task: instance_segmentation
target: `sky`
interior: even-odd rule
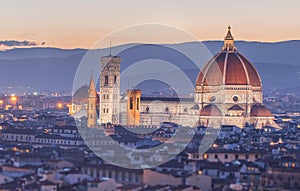
[[[230,23],[234,35],[237,40],[255,41],[274,42],[288,40],[296,40],[300,39],[300,1],[296,0],[225,0],[115,0],[50,0],[46,1],[36,0],[0,0],[1,5],[0,10],[0,48],[3,48],[13,41],[17,41],[20,45],[14,44],[10,47],[21,46],[44,46],[64,48],[90,48],[96,42],[107,35],[124,27],[146,23],[157,23],[165,25],[173,26],[193,35],[198,40],[222,40],[226,32],[226,28]]]

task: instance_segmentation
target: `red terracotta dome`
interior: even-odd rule
[[[236,51],[236,49],[234,45],[234,41],[230,31],[231,28],[229,26],[228,31],[224,41],[224,45],[221,52],[215,55],[202,69],[197,78],[196,82],[196,86],[200,86],[205,85],[203,86],[226,85],[249,85],[261,87],[261,80],[259,75],[252,63],[248,60],[242,55]]]
[[[252,108],[250,114],[251,117],[271,117],[273,116],[269,109],[264,106],[261,104],[255,104]]]
[[[212,104],[211,104],[204,106],[200,111],[200,116],[221,116],[221,112],[217,106]]]

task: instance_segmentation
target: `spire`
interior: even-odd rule
[[[97,94],[94,81],[93,75],[93,71],[92,70],[90,81],[88,93],[89,98],[90,97],[96,97],[97,95]]]
[[[222,51],[236,51],[236,47],[234,45],[234,39],[231,33],[231,27],[229,24],[228,29],[228,30],[227,34],[224,39],[224,45],[222,49]]]

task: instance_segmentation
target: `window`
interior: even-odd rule
[[[108,85],[108,76],[106,74],[105,78],[105,82],[104,85]]]
[[[114,84],[116,84],[117,80],[117,76],[115,74],[114,76]]]
[[[245,156],[246,159],[249,159],[249,155],[247,153]]]
[[[169,113],[167,112],[169,112],[169,108],[167,106],[165,109],[165,112]]]
[[[238,159],[239,157],[237,153],[235,156],[235,159]]]
[[[106,111],[104,107],[103,109],[103,113],[107,112]]]
[[[227,159],[228,159],[228,154],[225,154],[224,158]]]
[[[236,96],[234,96],[233,99],[233,101],[237,102],[238,101],[238,97]]]
[[[134,109],[133,108],[133,98],[131,96],[130,101],[130,110]]]
[[[208,154],[204,154],[203,157],[204,159],[208,159],[209,157],[209,155]]]
[[[210,99],[211,102],[215,102],[216,101],[216,97],[214,96],[213,95]]]
[[[218,159],[218,155],[216,153],[215,155],[215,159]]]
[[[140,99],[138,97],[137,100],[137,110],[139,110]]]
[[[109,109],[107,107],[106,109],[106,113],[109,113]]]

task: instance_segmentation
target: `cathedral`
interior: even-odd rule
[[[260,77],[253,64],[238,51],[234,44],[234,39],[231,32],[230,25],[224,40],[224,44],[220,52],[215,55],[211,60],[207,62],[199,73],[195,83],[195,89],[194,98],[154,97],[142,97],[142,90],[134,89],[127,90],[126,95],[120,96],[120,70],[121,58],[117,56],[107,56],[101,58],[100,69],[100,91],[97,93],[92,75],[90,85],[79,88],[73,95],[72,103],[69,112],[77,118],[87,116],[87,127],[95,127],[102,124],[117,124],[131,126],[158,126],[163,122],[170,122],[182,125],[190,125],[191,121],[195,121],[195,125],[207,126],[234,125],[242,128],[247,125],[251,125],[257,128],[268,126],[278,127],[271,112],[263,104],[262,85]]]

